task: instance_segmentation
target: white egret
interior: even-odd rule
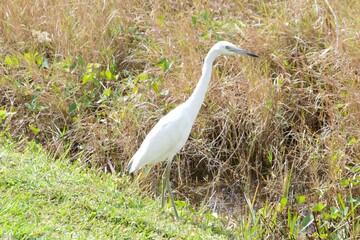
[[[167,160],[167,165],[162,178],[163,182],[162,191],[162,207],[164,207],[164,191],[166,187],[171,199],[172,205],[177,219],[179,219],[171,189],[170,180],[170,170],[173,157],[178,153],[185,144],[190,134],[192,126],[199,112],[209,85],[211,78],[213,62],[217,56],[222,55],[244,54],[253,57],[259,57],[254,54],[239,48],[227,41],[220,41],[213,46],[208,53],[205,58],[201,77],[194,91],[189,99],[172,110],[166,115],[159,120],[159,121],[152,129],[145,138],[143,142],[138,150],[131,159],[127,168],[130,174],[135,171],[148,164],[152,164]]]

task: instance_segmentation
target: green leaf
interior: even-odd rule
[[[200,35],[202,36],[202,38],[206,40],[210,38],[210,37],[209,33],[204,33]]]
[[[80,67],[84,67],[85,63],[84,65],[84,60],[82,56],[80,55],[76,57],[77,62]]]
[[[134,86],[131,92],[131,94],[133,94],[137,92],[138,88],[137,86]]]
[[[41,68],[47,68],[48,69],[49,68],[48,61],[46,57],[42,57]]]
[[[337,199],[341,210],[344,210],[345,208],[345,204],[343,200],[342,199],[340,194],[337,194]]]
[[[96,87],[99,87],[100,86],[100,82],[98,78],[97,79],[96,75],[93,75],[92,80],[92,81]]]
[[[111,88],[107,88],[103,93],[104,96],[109,97],[111,93]]]
[[[6,55],[5,58],[5,64],[9,67],[11,67],[13,64],[13,62],[10,56]]]
[[[359,204],[360,202],[360,197],[355,198],[347,197],[346,198],[346,202],[351,203]]]
[[[172,64],[171,63],[167,58],[164,58],[160,60],[157,64],[159,66],[161,66],[162,70],[164,73],[168,72]]]
[[[353,138],[351,138],[348,143],[348,146],[352,146],[352,145],[357,143],[358,142],[357,139]]]
[[[44,57],[36,57],[35,60],[39,68],[40,67],[42,66],[43,58]]]
[[[84,84],[88,82],[91,78],[91,75],[85,74],[82,79],[82,84]]]
[[[61,94],[61,91],[54,83],[51,85],[53,89],[56,93]]]
[[[338,103],[337,105],[336,103],[336,108],[338,108],[339,109],[344,107],[346,105],[342,103]]]
[[[280,204],[282,207],[286,206],[287,202],[288,202],[288,198],[287,197],[283,197],[280,201]]]
[[[19,60],[18,59],[15,55],[11,57],[11,58],[13,65],[18,66],[19,66]]]
[[[155,92],[159,94],[159,87],[157,82],[153,82],[151,85],[151,87]]]
[[[346,187],[350,184],[350,180],[348,179],[341,179],[340,182],[342,186]]]
[[[350,169],[355,173],[356,173],[360,172],[360,166],[355,166]]]
[[[7,115],[7,114],[6,110],[0,110],[0,118],[5,119]]]
[[[75,61],[70,65],[69,70],[72,71],[76,68],[77,64],[77,62]]]
[[[301,230],[299,231],[302,231],[306,229],[309,225],[313,223],[314,219],[313,215],[312,213],[308,213],[305,217],[301,222],[300,228]]]
[[[298,196],[296,197],[298,204],[301,204],[305,202],[306,198],[305,196],[301,195],[302,196]]]
[[[142,73],[138,75],[137,75],[134,80],[134,84],[137,84],[137,82],[142,82],[149,78],[149,74],[147,73]]]
[[[268,150],[268,157],[267,157],[270,164],[272,164],[273,160],[273,155],[272,151]]]
[[[191,19],[193,25],[196,25],[197,22],[197,18],[194,16],[192,16]]]
[[[321,212],[326,206],[326,204],[318,203],[320,204],[315,205],[312,210],[315,212]]]
[[[210,18],[210,13],[206,11],[202,12],[201,11],[200,16],[206,21],[208,21]]]
[[[180,208],[181,208],[187,205],[186,201],[182,201],[179,200],[175,201],[176,206]]]
[[[40,129],[35,127],[36,126],[34,126],[30,124],[29,127],[32,132],[36,135],[40,132]]]
[[[0,122],[1,124],[2,120],[6,119],[8,115],[7,111],[5,110],[0,110]]]
[[[32,59],[30,58],[32,58],[30,53],[25,53],[24,56],[25,59],[29,61]]]
[[[340,217],[339,211],[340,210],[333,206],[331,207],[330,208],[330,212],[331,212],[330,216],[332,219],[336,219],[336,218]]]
[[[110,70],[108,68],[105,72],[105,77],[109,80],[113,79],[113,76]]]
[[[74,101],[69,107],[68,112],[70,115],[73,111],[74,113],[74,111],[77,107],[77,105]]]

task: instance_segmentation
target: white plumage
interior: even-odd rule
[[[220,55],[243,54],[254,57],[258,57],[256,55],[236,47],[235,45],[226,41],[220,41],[212,47],[206,56],[202,70],[202,75],[193,93],[189,99],[171,111],[159,120],[159,121],[152,129],[145,138],[140,147],[130,161],[128,167],[128,171],[131,173],[148,164],[153,164],[167,160],[168,161],[166,169],[163,176],[162,207],[164,204],[164,190],[166,186],[170,195],[176,218],[178,218],[178,215],[173,198],[169,179],[170,175],[171,162],[173,158],[181,149],[185,144],[190,134],[192,126],[201,107],[211,78],[212,66],[216,57]]]

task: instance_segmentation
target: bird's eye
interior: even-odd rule
[[[228,51],[230,48],[230,46],[225,46],[225,47]]]

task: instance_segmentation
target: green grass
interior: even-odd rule
[[[32,143],[21,153],[17,152],[15,144],[7,142],[0,150],[0,238],[5,239],[98,239],[135,239],[160,238],[225,239],[232,236],[230,232],[216,224],[201,221],[195,224],[193,220],[199,214],[193,211],[180,211],[183,220],[179,222],[174,220],[171,205],[167,206],[164,210],[160,208],[159,202],[141,195],[137,187],[130,183],[128,176],[116,176],[80,166],[76,163],[69,163],[65,161],[55,161],[46,155],[37,144]]]

